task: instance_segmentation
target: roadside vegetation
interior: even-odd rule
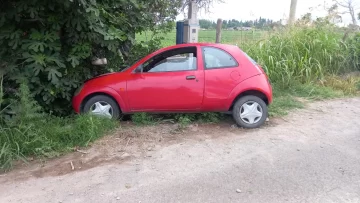
[[[25,160],[29,157],[41,157],[46,158],[55,157],[79,147],[88,146],[93,141],[116,128],[120,123],[88,115],[73,115],[70,100],[75,90],[85,80],[98,74],[113,71],[118,71],[134,62],[139,58],[163,46],[175,44],[175,35],[173,31],[176,14],[182,6],[180,1],[172,1],[162,0],[160,5],[154,5],[144,0],[131,1],[131,9],[121,10],[129,5],[128,1],[100,3],[84,1],[77,5],[72,5],[71,1],[52,3],[45,1],[24,1],[15,7],[11,1],[6,1],[0,9],[0,171],[11,169],[14,160]],[[225,31],[223,43],[236,44],[258,62],[268,74],[274,87],[274,101],[270,108],[270,116],[286,115],[288,111],[294,108],[303,108],[305,100],[314,100],[353,96],[358,94],[360,86],[360,75],[355,73],[360,70],[360,34],[344,34],[345,30],[334,26],[326,18],[307,26],[299,26],[289,29],[282,29],[265,34],[261,31],[247,32],[237,38],[238,31]],[[154,124],[168,120],[179,124],[181,129],[194,122],[217,122],[223,119],[224,115],[216,113],[164,115],[152,115],[141,113],[132,116],[133,122],[140,125]],[[94,58],[106,57],[110,63],[105,67],[93,67],[89,61]],[[209,37],[216,34],[211,31],[200,31],[200,42],[214,42]],[[20,18],[13,13],[22,13]],[[143,34],[150,29],[151,34]],[[158,16],[165,16],[164,20]],[[167,40],[170,35],[172,40]]]
[[[66,118],[58,117],[45,113],[38,104],[32,97],[26,84],[22,84],[16,96],[18,100],[12,102],[12,108],[17,112],[12,117],[4,116],[3,112],[6,111],[6,107],[0,111],[2,115],[0,122],[0,171],[11,168],[14,160],[22,160],[26,162],[27,157],[31,156],[35,157],[52,158],[60,155],[63,153],[75,150],[78,147],[86,147],[93,141],[114,129],[118,126],[117,122],[112,120],[86,115],[71,116]]]

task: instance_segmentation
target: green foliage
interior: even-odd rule
[[[145,125],[154,124],[155,122],[154,116],[147,113],[136,113],[132,115],[131,118],[134,123],[138,125]]]
[[[215,123],[220,121],[223,116],[219,113],[207,112],[206,113],[194,114],[178,114],[174,115],[175,120],[180,123],[180,124],[185,126],[193,122],[197,121],[209,123]]]
[[[289,90],[280,89],[279,87],[275,86],[273,93],[274,97],[273,99],[273,103],[270,106],[269,111],[269,115],[272,116],[282,116],[287,114],[289,110],[299,108],[303,108],[303,104],[300,101],[296,100],[294,96],[287,91]]]
[[[70,100],[75,89],[85,80],[99,74],[111,71],[116,71],[133,62],[133,56],[129,54],[133,51],[132,46],[135,42],[135,33],[141,32],[145,30],[151,30],[159,32],[164,32],[172,26],[178,10],[181,6],[181,1],[158,0],[154,1],[138,0],[127,1],[103,0],[99,1],[91,0],[50,1],[38,0],[23,0],[17,1],[5,0],[0,3],[0,69],[5,75],[4,86],[6,97],[11,96],[12,90],[17,89],[23,78],[28,78],[30,91],[35,93],[35,98],[47,111],[51,111],[57,114],[66,114],[71,111]],[[91,65],[91,60],[95,58],[105,57],[110,60],[110,65],[105,67],[95,67]]]
[[[345,96],[345,92],[342,90],[337,90],[332,87],[327,87],[320,84],[309,83],[309,84],[294,83],[292,86],[284,88],[282,85],[274,84],[273,87],[273,94],[274,98],[273,102],[270,106],[269,111],[269,116],[280,116],[287,115],[288,112],[293,109],[304,108],[304,101],[309,100],[316,100],[333,98]]]
[[[1,115],[0,138],[0,170],[6,170],[10,168],[14,160],[21,159],[25,161],[27,156],[53,157],[70,150],[77,146],[88,146],[88,144],[106,133],[117,125],[115,121],[110,121],[108,119],[86,115],[79,116],[68,118],[63,118],[57,117],[43,113],[37,102],[33,100],[26,85],[22,84],[18,93],[19,101],[12,104],[17,112],[10,120]]]
[[[241,27],[254,27],[260,29],[264,29],[268,28],[273,27],[275,23],[272,21],[274,20],[262,18],[260,17],[259,19],[253,20],[239,21],[235,19],[229,20],[223,20],[222,28],[225,29],[234,28],[232,29],[237,29]],[[201,28],[206,29],[216,29],[216,22],[210,20],[204,19],[200,19],[199,22]]]
[[[280,84],[284,87],[288,87],[295,81],[299,81],[303,83],[309,83],[316,80],[321,79],[327,74],[337,74],[346,72],[354,69],[349,53],[349,48],[352,44],[345,44],[342,40],[337,30],[326,27],[318,27],[316,28],[302,28],[290,30],[273,35],[266,41],[260,41],[254,45],[252,44],[242,47],[248,54],[261,64],[270,77],[271,81]]]
[[[218,113],[215,113],[209,112],[207,113],[198,113],[200,114],[190,113],[170,114],[160,115],[144,113],[136,113],[131,116],[132,121],[136,124],[139,125],[149,125],[158,123],[159,120],[166,119],[174,120],[177,122],[183,127],[187,126],[188,125],[193,122],[199,122],[214,123],[218,122],[223,118],[222,114]]]
[[[179,123],[181,128],[184,128],[185,127],[195,120],[195,119],[193,115],[185,114],[179,114],[175,115],[175,118],[178,123]]]
[[[198,115],[198,120],[203,121],[201,122],[215,123],[220,121],[223,117],[223,115],[219,113],[207,112],[206,113],[202,113]]]
[[[294,85],[288,89],[288,92],[292,95],[305,98],[309,100],[329,99],[344,96],[344,91],[340,90],[341,91],[336,91],[333,87],[329,86],[322,86],[318,84],[312,83],[306,83],[308,84]]]
[[[360,70],[360,33],[356,33],[355,36],[354,36],[349,39],[348,38],[347,44],[352,45],[350,46],[349,47],[349,53],[351,60],[352,66],[356,67],[359,72]]]

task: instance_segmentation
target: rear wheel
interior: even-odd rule
[[[241,98],[237,100],[233,108],[233,117],[236,122],[237,125],[241,127],[248,128],[257,128],[264,124],[266,120],[268,113],[268,109],[266,104],[261,98],[254,96],[249,95],[247,96],[241,97]]]
[[[89,113],[94,115],[106,117],[112,119],[118,119],[120,115],[120,110],[116,102],[111,98],[107,96],[103,95],[99,95],[92,97],[85,103],[83,111],[86,113]]]

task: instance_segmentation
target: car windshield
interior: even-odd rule
[[[135,64],[139,62],[143,57],[139,57],[136,61],[135,63],[134,63],[130,66],[128,66],[120,71],[120,72],[124,72],[128,70],[130,68]]]
[[[120,72],[124,72],[128,70],[131,66],[127,66],[127,67],[121,70]]]

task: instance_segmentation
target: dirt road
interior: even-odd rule
[[[26,168],[22,167],[0,177],[0,202],[27,202],[65,203],[88,202],[143,202],[304,202],[360,202],[360,98],[355,98],[311,103],[305,109],[293,111],[290,115],[280,119],[273,119],[265,127],[255,130],[232,129],[231,124],[195,126],[181,133],[174,133],[177,129],[169,129],[168,125],[144,128],[135,132],[135,136],[126,136],[122,133],[105,138],[84,152],[80,151],[45,164],[42,168],[35,163]],[[70,166],[73,160],[74,171]],[[131,129],[122,129],[129,133]],[[141,144],[135,145],[142,140]]]

